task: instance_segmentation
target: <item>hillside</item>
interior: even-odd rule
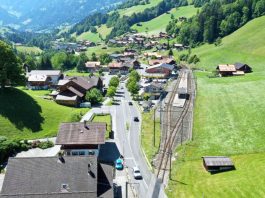
[[[132,7],[124,9],[118,9],[117,11],[119,12],[120,16],[130,16],[134,13],[136,14],[140,12],[143,12],[146,8],[150,8],[155,6],[163,0],[150,0],[150,3],[149,4],[141,5],[132,6]]]
[[[264,172],[265,140],[264,128],[265,120],[265,105],[264,100],[265,94],[264,90],[265,84],[265,61],[264,57],[265,47],[265,40],[263,39],[265,34],[265,17],[260,17],[250,22],[234,33],[224,38],[221,46],[217,47],[213,45],[204,45],[191,51],[197,54],[201,60],[198,66],[213,71],[218,63],[233,63],[239,61],[246,63],[253,67],[254,72],[240,77],[208,78],[209,72],[196,72],[198,88],[195,112],[193,134],[193,140],[178,149],[178,160],[174,162],[172,177],[167,190],[169,197],[245,197],[265,197],[264,182]],[[211,156],[212,155],[230,156],[235,164],[236,170],[212,175],[206,172],[202,164],[201,156]]]
[[[141,26],[133,25],[131,28],[136,30],[140,33],[148,32],[148,34],[157,34],[160,32],[165,32],[166,28],[166,27],[171,19],[171,15],[174,15],[175,18],[184,17],[189,18],[196,14],[196,13],[198,9],[193,6],[185,6],[183,7],[175,8],[171,9],[171,11],[167,13],[165,13],[147,22],[145,22],[141,23]]]
[[[21,88],[19,89],[12,88],[10,89],[7,88],[4,92],[1,92],[0,97],[0,124],[1,128],[0,132],[0,136],[5,136],[11,139],[31,139],[48,137],[55,136],[57,133],[59,125],[62,122],[70,121],[72,114],[80,112],[81,110],[63,106],[57,104],[53,101],[42,98],[47,95],[50,91],[35,91],[25,90]]]
[[[201,61],[197,66],[212,71],[218,63],[234,63],[235,61],[240,62],[245,62],[249,64],[253,67],[255,71],[264,71],[264,67],[265,59],[264,61],[265,47],[264,43],[265,27],[265,16],[262,17],[258,18],[251,21],[243,27],[229,36],[225,37],[222,41],[221,45],[216,47],[214,44],[210,45],[204,45],[193,50],[192,49],[192,53],[198,55]]]

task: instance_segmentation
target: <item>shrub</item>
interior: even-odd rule
[[[54,146],[54,143],[50,141],[44,141],[46,142],[41,142],[38,144],[38,148],[45,149],[50,148]]]

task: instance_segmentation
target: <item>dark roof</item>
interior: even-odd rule
[[[234,165],[230,158],[229,157],[221,156],[204,156],[206,157],[202,157],[204,161],[206,166],[232,166]]]
[[[248,65],[243,63],[238,63],[238,62],[234,64],[236,69],[240,69],[245,66],[250,67]]]
[[[113,182],[114,170],[112,165],[103,163],[99,163],[98,166],[98,196],[102,198],[112,198],[113,196]]]
[[[64,81],[65,80],[67,80],[72,81],[84,89],[87,90],[91,89],[93,87],[97,86],[98,83],[100,79],[101,78],[94,76],[90,77],[65,77]]]
[[[36,198],[61,197],[97,197],[97,180],[98,176],[97,169],[97,160],[96,156],[65,156],[62,161],[58,159],[58,157],[27,158],[9,158],[7,169],[2,189],[1,196],[6,197],[12,196],[19,197],[32,197]],[[63,188],[63,184],[67,184],[67,188]],[[88,164],[90,164],[90,173],[89,175]]]
[[[79,145],[100,144],[104,144],[105,142],[106,123],[86,122],[77,122],[75,123],[62,123],[60,126],[59,132],[56,139],[56,144],[59,145]]]
[[[69,90],[73,93],[80,97],[83,97],[85,95],[73,87],[71,86],[67,88],[69,89],[67,90]]]

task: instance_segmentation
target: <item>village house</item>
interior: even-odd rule
[[[160,64],[164,63],[172,65],[176,64],[176,61],[172,58],[164,57],[161,59],[152,59],[148,61],[149,65],[153,65]]]
[[[96,89],[102,90],[103,86],[103,82],[102,82],[101,78],[94,76],[90,77],[66,77],[62,80],[59,81],[58,86],[58,92],[55,96],[54,94],[55,101],[59,104],[65,105],[68,106],[73,106],[78,107],[81,102],[85,101],[85,96],[87,91],[93,88],[98,88]]]
[[[216,69],[218,74],[221,76],[230,76],[235,75],[233,76],[245,75],[243,74],[252,72],[252,68],[249,65],[241,63],[237,63],[233,64],[230,64],[218,65]]]
[[[222,76],[232,76],[234,72],[235,74],[236,70],[236,69],[234,65],[224,64],[226,65],[218,65],[216,69],[219,75]]]
[[[96,61],[89,61],[85,63],[85,67],[87,68],[87,71],[91,73],[99,71],[99,70],[101,67],[101,66],[100,62]]]
[[[175,66],[164,63],[161,63],[161,64],[154,65],[147,68],[145,72],[147,73],[154,74],[163,75],[164,78],[166,78],[170,76],[174,68],[174,67]]]
[[[74,197],[83,198],[91,197],[112,198],[113,196],[113,167],[105,164],[99,163],[95,155],[89,156],[70,156],[48,157],[17,158],[9,158],[6,172],[0,196],[2,198],[19,198],[23,197],[46,198],[59,198],[63,197],[68,198],[76,198]]]
[[[63,75],[60,70],[32,70],[32,71],[27,73],[26,75],[27,79],[27,85],[29,89],[38,90],[43,89],[47,89],[55,86],[58,82],[63,76]]]
[[[61,145],[61,148],[67,156],[88,156],[92,155],[99,156],[100,146],[101,145],[105,143],[105,135],[107,127],[106,123],[101,123],[91,122],[83,121],[85,122],[67,123],[62,123],[60,126],[58,134],[56,140],[56,145]]]
[[[144,88],[144,92],[147,93],[151,94],[150,95],[150,99],[153,100],[157,100],[160,96],[164,90],[164,84],[155,82],[152,82],[152,83]]]
[[[132,64],[130,61],[122,62],[118,62],[114,61],[114,62],[109,63],[108,68],[109,66],[109,72],[111,75],[116,74],[120,74],[125,75],[129,73],[129,69],[134,66]]]

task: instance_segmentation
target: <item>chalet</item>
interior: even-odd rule
[[[232,76],[236,71],[235,65],[231,65],[228,64],[224,65],[218,65],[216,69],[220,76]]]
[[[129,73],[129,69],[134,66],[132,64],[130,61],[125,61],[127,62],[113,62],[109,63],[108,68],[109,66],[109,73],[112,74],[123,74],[125,75]]]
[[[235,167],[233,163],[230,158],[223,156],[204,156],[206,157],[202,157],[203,161],[203,164],[206,170],[212,173],[216,172],[220,172],[224,171],[233,170],[235,169]]]
[[[96,156],[61,156],[59,157],[44,157],[22,158],[9,158],[6,172],[0,197],[3,198],[60,198],[62,197],[69,198],[106,197],[113,198],[113,167],[98,162]]]
[[[176,64],[176,61],[172,58],[163,57],[162,59],[153,59],[149,60],[149,65],[153,65],[160,64],[164,63],[172,65]]]
[[[151,66],[146,69],[146,73],[158,74],[162,74],[164,77],[168,77],[172,72],[174,68],[174,67],[175,66],[164,63],[161,63],[163,64],[159,64]]]
[[[86,62],[85,65],[86,67],[88,72],[93,72],[91,73],[98,71],[99,70],[101,65],[100,62],[94,62],[96,61],[92,62]]]
[[[59,104],[65,105],[68,106],[77,106],[82,102],[85,100],[85,95],[87,91],[93,88],[98,88],[96,89],[102,90],[103,86],[103,82],[102,82],[101,78],[99,78],[94,76],[92,77],[67,77],[64,79],[59,81],[58,86],[58,95],[55,96],[55,101]]]
[[[248,65],[243,63],[236,63],[234,64],[237,71],[243,71],[244,73],[248,73],[252,72],[252,68]]]
[[[155,100],[159,98],[164,89],[164,85],[161,83],[152,82],[152,83],[144,88],[145,93],[149,93],[151,95],[150,99],[153,100]]]
[[[29,72],[26,74],[27,78],[27,85],[29,89],[34,89],[32,90],[39,89],[47,89],[56,85],[57,85],[58,81],[63,77],[63,75],[60,70],[31,70],[33,71]]]
[[[100,144],[101,145],[105,143],[106,123],[101,123],[91,122],[83,121],[85,122],[67,123],[62,123],[59,130],[56,140],[56,145],[61,145],[61,149],[64,150],[65,154],[68,156],[78,156],[76,155],[83,156],[83,155],[88,156],[93,155],[98,156],[100,148]]]

